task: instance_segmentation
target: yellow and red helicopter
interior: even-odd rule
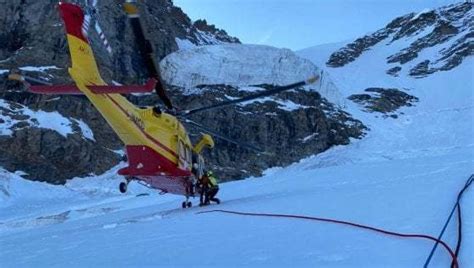
[[[160,190],[164,193],[182,195],[187,198],[182,204],[182,208],[191,207],[190,197],[194,197],[197,192],[194,188],[196,180],[203,174],[204,166],[204,160],[201,154],[204,148],[214,148],[214,142],[210,134],[203,134],[199,142],[193,145],[182,122],[190,124],[197,128],[230,142],[243,146],[251,150],[260,151],[256,147],[233,140],[214,132],[187,118],[191,114],[235,104],[267,96],[313,83],[318,80],[317,76],[297,83],[278,87],[245,97],[204,107],[189,110],[177,111],[167,96],[160,74],[159,67],[156,63],[152,43],[145,37],[145,32],[141,23],[137,5],[134,1],[127,1],[124,5],[124,9],[128,16],[142,57],[149,74],[150,80],[144,85],[120,86],[106,84],[101,77],[86,32],[88,21],[81,7],[75,4],[59,2],[59,9],[66,30],[72,64],[68,70],[71,78],[75,81],[75,85],[46,85],[39,80],[30,79],[38,85],[29,85],[29,92],[41,94],[78,94],[85,95],[101,114],[123,142],[125,146],[128,165],[117,172],[124,177],[125,181],[120,183],[119,188],[122,193],[126,192],[128,183],[132,180],[136,180],[147,186]],[[152,92],[154,88],[166,107],[166,112],[156,107],[139,108],[120,94]],[[14,73],[10,78],[24,81],[29,79],[19,75]]]

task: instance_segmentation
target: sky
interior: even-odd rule
[[[243,43],[262,44],[288,48],[297,50],[321,44],[349,41],[368,33],[375,31],[383,27],[398,16],[413,12],[417,13],[427,8],[434,8],[453,3],[460,2],[455,0],[173,0],[175,5],[182,8],[187,15],[193,20],[206,19],[209,23],[225,30],[231,35],[238,37]]]

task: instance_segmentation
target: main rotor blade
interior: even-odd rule
[[[273,89],[269,90],[237,99],[208,106],[195,109],[189,110],[184,111],[180,116],[185,117],[195,113],[223,107],[240,103],[260,98],[272,95],[288,90],[307,85],[314,83],[319,79],[319,75],[310,78],[306,80],[291,84],[284,86],[280,86]]]
[[[250,150],[254,151],[258,153],[265,153],[264,151],[257,147],[243,142],[240,142],[225,136],[221,134],[211,130],[205,127],[200,124],[188,119],[184,119],[183,122],[187,123],[199,129],[212,135],[213,136],[228,142],[247,149]]]
[[[140,16],[135,1],[127,1],[124,5],[124,9],[127,14],[129,18],[136,42],[150,77],[156,79],[157,83],[155,88],[156,92],[160,98],[164,103],[168,109],[172,109],[173,107],[172,103],[166,93],[159,69],[159,65],[155,61],[155,56],[151,42],[146,38],[144,28],[140,20]]]
[[[106,49],[109,54],[112,54],[112,49],[104,33],[97,20],[98,19],[96,19],[94,27],[100,38],[102,42],[102,43]]]

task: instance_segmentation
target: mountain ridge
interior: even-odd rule
[[[396,76],[403,69],[409,68],[408,73],[414,77],[423,77],[438,71],[447,71],[459,65],[466,57],[474,55],[474,15],[472,2],[463,2],[429,10],[424,10],[418,13],[411,13],[397,18],[392,21],[384,28],[358,39],[333,53],[326,63],[328,67],[342,67],[352,62],[381,42],[385,42],[388,47],[400,39],[408,39],[413,36],[421,36],[402,45],[399,52],[387,56],[387,63],[391,66],[386,70],[388,74]],[[437,56],[434,52],[426,58],[420,55],[420,51],[438,46],[436,50]],[[407,66],[406,63],[414,62],[416,58],[417,63],[413,66]]]

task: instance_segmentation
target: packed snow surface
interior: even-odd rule
[[[249,218],[233,215],[195,213],[213,209],[306,215],[346,220],[399,232],[437,235],[454,202],[457,191],[472,170],[472,147],[435,149],[431,151],[411,151],[406,157],[381,151],[373,151],[372,159],[359,160],[350,157],[373,142],[369,139],[353,143],[348,147],[338,147],[320,156],[309,158],[287,168],[270,169],[264,177],[223,184],[219,196],[224,201],[221,205],[202,208],[197,207],[185,210],[178,208],[181,198],[174,196],[162,196],[133,184],[132,192],[124,196],[118,194],[116,187],[119,179],[112,172],[92,182],[77,178],[64,187],[24,181],[17,176],[7,175],[2,179],[9,194],[2,203],[0,214],[0,258],[3,267],[32,266],[97,266],[192,265],[309,266],[326,267],[330,266],[377,267],[385,266],[418,267],[422,265],[432,246],[429,241],[394,238],[342,226],[298,220],[265,218]],[[460,259],[461,267],[467,267],[474,262],[470,251],[473,247],[473,215],[472,204],[473,192],[471,188],[463,199],[464,237]],[[447,267],[451,260],[445,251],[439,247],[433,260],[433,267]],[[451,223],[444,238],[452,246],[455,242],[455,226]],[[146,196],[136,196],[143,192],[150,194]]]

